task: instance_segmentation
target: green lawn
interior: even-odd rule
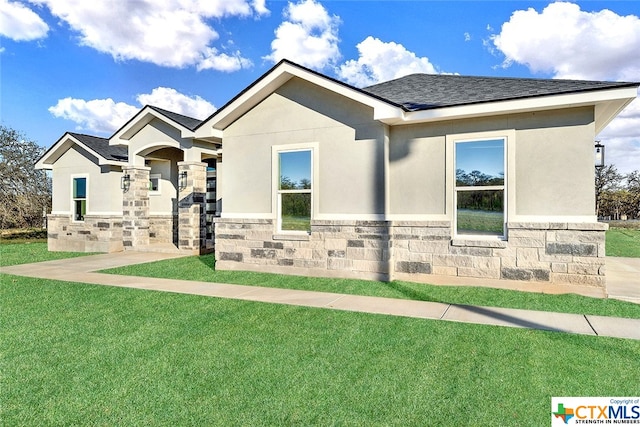
[[[479,210],[463,209],[457,209],[457,229],[459,233],[465,232],[470,233],[481,234],[485,233],[502,235],[504,232],[504,216],[502,212],[496,212]]]
[[[63,252],[48,252],[46,241],[15,239],[17,240],[3,240],[0,246],[0,266],[7,266],[21,264],[71,258],[81,256],[92,255],[89,253]]]
[[[640,257],[640,229],[626,228],[610,228],[606,234],[606,253],[608,256],[627,257]]]
[[[347,279],[313,278],[308,277],[234,271],[215,271],[213,254],[196,257],[189,257],[113,269],[104,271],[109,273],[149,277],[172,278],[210,282],[214,282],[330,292],[460,304],[501,307],[634,318],[640,318],[640,305],[613,299],[592,298],[569,294],[563,295],[551,295],[486,288],[442,286],[396,281],[390,283],[375,281]],[[47,252],[45,243],[27,243],[29,244],[0,245],[0,266],[10,265],[87,255],[82,253]]]
[[[636,318],[640,318],[640,305],[611,299],[591,298],[571,294],[553,295],[486,288],[468,287],[439,286],[400,281],[388,282],[348,279],[320,278],[237,271],[214,271],[214,255],[205,255],[197,257],[188,257],[111,269],[102,271],[108,273],[148,277],[169,278],[200,281],[319,291],[439,302],[488,306],[518,308],[548,311]]]
[[[458,425],[499,426],[549,425],[551,396],[634,396],[640,379],[640,341],[618,339],[327,310],[25,278],[3,275],[0,285],[0,343],[0,417],[3,425],[275,425],[441,426]]]
[[[309,231],[311,227],[310,226],[310,217],[300,216],[287,216],[283,215],[282,220],[281,229],[287,231]]]

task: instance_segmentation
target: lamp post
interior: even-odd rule
[[[600,145],[600,141],[596,141],[595,148],[595,167],[599,169],[604,167],[605,163],[605,146],[601,144]]]

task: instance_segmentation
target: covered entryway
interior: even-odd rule
[[[216,214],[216,153],[197,149],[198,161],[186,160],[185,150],[159,143],[141,150],[133,156],[139,166],[134,165],[123,168],[127,185],[123,192],[123,246],[130,250],[169,251],[180,251],[198,254],[214,251],[213,219]]]

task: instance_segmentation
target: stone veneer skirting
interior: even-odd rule
[[[178,240],[178,214],[170,214],[168,215],[149,215],[149,240],[150,244],[159,243],[164,243],[177,244]]]
[[[428,279],[429,275],[457,276],[580,285],[604,288],[605,236],[607,224],[593,223],[508,223],[508,241],[491,240],[452,239],[450,221],[354,221],[316,220],[312,222],[311,235],[274,234],[274,221],[265,219],[246,219],[216,218],[216,269],[248,270],[316,276],[347,277],[385,280],[419,278]]]
[[[86,215],[84,221],[80,222],[72,221],[70,215],[49,214],[48,219],[48,250],[53,251],[90,252],[117,252],[123,250],[123,225],[122,216]]]

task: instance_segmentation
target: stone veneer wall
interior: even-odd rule
[[[383,221],[313,221],[311,235],[274,234],[273,220],[263,219],[239,219],[215,218],[215,236],[216,268],[225,269],[240,269],[306,275],[363,278],[383,280],[389,280],[391,254],[388,223]]]
[[[157,243],[164,243],[177,244],[178,238],[178,214],[168,215],[149,215],[149,240],[150,244]]]
[[[117,252],[123,250],[122,234],[123,226],[121,216],[86,215],[83,222],[72,221],[70,215],[62,215],[50,214],[48,218],[48,250],[53,251],[96,252]]]
[[[591,223],[509,223],[509,241],[489,240],[452,239],[450,221],[313,221],[311,235],[275,235],[273,220],[216,218],[216,268],[260,271],[321,276],[352,277],[385,280],[397,278],[427,278],[431,275],[457,276],[527,281],[534,281],[604,287],[605,233],[607,224]]]
[[[189,250],[195,253],[207,253],[206,236],[206,172],[207,164],[202,162],[184,161],[186,162],[178,162],[179,173],[187,173],[186,186],[179,190],[178,211],[178,247],[182,250]]]
[[[132,166],[123,168],[124,174],[130,176],[130,185],[128,189],[123,192],[123,241],[124,249],[128,250],[149,245],[149,184],[150,168],[146,167],[141,167]]]

